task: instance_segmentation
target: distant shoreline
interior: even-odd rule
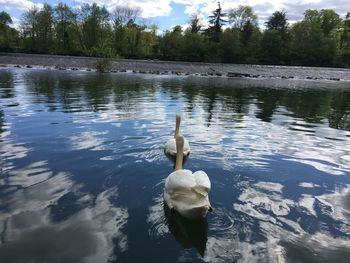
[[[120,60],[112,60],[112,67],[110,72],[126,72],[130,71],[135,73],[165,75],[194,75],[210,77],[245,78],[268,78],[291,79],[320,80],[339,81],[350,81],[350,69],[338,68],[307,67],[291,66],[280,66],[258,65],[210,63],[194,62],[168,61],[149,60],[118,59]],[[82,70],[93,71],[97,61],[101,58],[52,55],[12,53],[0,53],[0,66],[25,67],[31,67],[36,66],[61,70]]]

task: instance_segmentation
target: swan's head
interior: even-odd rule
[[[176,122],[180,122],[181,120],[181,116],[178,114],[176,114]]]

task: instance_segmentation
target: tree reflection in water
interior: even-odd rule
[[[103,74],[16,69],[12,70],[0,70],[0,211],[0,259],[18,254],[17,260],[23,255],[38,262],[42,257],[52,262],[57,253],[67,253],[66,261],[83,262],[138,262],[142,261],[153,262],[225,262],[229,261],[260,262],[323,260],[341,262],[348,259],[349,241],[350,129],[350,92],[345,82],[327,82],[261,79],[255,80],[214,78],[174,77],[122,74]],[[188,169],[203,169],[209,173],[212,184],[212,203],[217,209],[203,221],[192,223],[164,211],[162,196],[165,176],[172,170],[172,163],[164,156],[163,147],[167,139],[173,137],[174,112],[182,112],[184,118],[182,132],[189,139],[193,151],[185,164]],[[40,253],[37,247],[42,247],[47,253]],[[65,251],[61,249],[62,244],[69,246]]]

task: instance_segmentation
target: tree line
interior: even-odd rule
[[[303,19],[292,24],[288,23],[287,14],[284,10],[274,12],[265,23],[264,31],[259,27],[258,18],[251,6],[241,5],[224,13],[219,2],[217,7],[208,18],[208,26],[204,28],[197,14],[192,15],[189,19],[188,27],[184,30],[181,26],[176,26],[161,35],[157,34],[158,28],[154,25],[145,25],[140,18],[140,9],[124,6],[117,6],[110,13],[105,7],[94,4],[85,4],[78,10],[73,9],[61,2],[54,7],[45,3],[41,9],[34,7],[24,12],[18,29],[11,27],[12,21],[11,16],[5,12],[0,12],[0,52],[17,52],[87,56],[118,58],[156,59],[185,61],[287,65],[350,67],[350,12],[343,18],[332,9],[313,10],[309,9],[304,12]]]

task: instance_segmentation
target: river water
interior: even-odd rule
[[[117,74],[100,75],[93,73],[3,68],[0,72],[0,262],[62,262],[326,262],[348,262],[350,255],[350,94],[349,83],[284,80],[261,80],[181,77]],[[171,173],[174,164],[163,153],[164,144],[174,133],[175,113],[182,113],[181,131],[190,142],[192,152],[184,164],[186,169],[206,171],[211,181],[210,201],[214,209],[203,221],[188,221],[170,213],[163,205],[163,191],[165,178]]]

